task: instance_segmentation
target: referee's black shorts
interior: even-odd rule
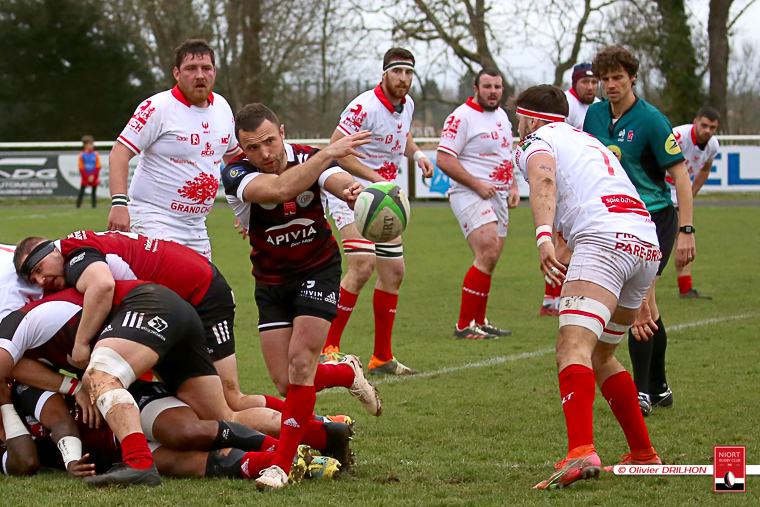
[[[224,277],[215,265],[210,264],[213,273],[211,283],[205,295],[195,309],[203,324],[207,350],[213,361],[218,361],[235,353],[234,321],[236,304],[233,291]]]
[[[659,277],[664,270],[670,258],[678,233],[678,214],[676,208],[672,205],[650,214],[655,225],[659,244],[662,255],[657,273]]]

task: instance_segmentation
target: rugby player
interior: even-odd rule
[[[413,141],[409,133],[414,109],[414,102],[408,94],[413,80],[415,59],[412,53],[402,48],[391,48],[384,56],[382,81],[375,89],[362,93],[346,107],[331,138],[331,144],[348,135],[364,130],[372,132],[372,142],[357,149],[363,155],[361,163],[355,156],[341,158],[338,163],[364,186],[377,182],[394,181],[405,156],[414,159],[426,178],[433,175],[434,167]],[[391,346],[392,330],[396,314],[399,291],[405,272],[401,237],[384,244],[375,244],[365,239],[356,228],[353,210],[337,197],[323,192],[322,199],[339,230],[347,263],[347,272],[341,283],[338,316],[333,320],[321,360],[326,361],[339,359],[340,340],[360,292],[376,268],[378,277],[373,298],[373,307],[375,319],[375,336],[374,351],[368,367],[369,374],[409,374],[417,373],[394,358]]]
[[[333,161],[351,154],[359,155],[356,148],[368,142],[369,132],[363,131],[343,138],[321,151],[307,146],[293,145],[284,142],[284,129],[274,112],[262,104],[248,104],[236,114],[236,134],[244,153],[226,166],[222,174],[227,199],[248,234],[252,248],[250,257],[256,282],[255,297],[259,312],[259,330],[263,355],[271,377],[281,395],[285,396],[279,445],[273,465],[257,480],[257,488],[279,489],[285,485],[292,460],[315,405],[316,392],[326,387],[343,386],[359,399],[370,414],[378,416],[382,413],[381,399],[364,376],[361,363],[356,356],[347,355],[339,364],[318,364],[319,355],[332,320],[337,312],[339,281],[341,272],[340,251],[327,222],[319,195],[323,189],[353,204],[363,187]]]
[[[655,325],[643,328],[647,335],[652,332],[651,340],[635,334],[638,327],[631,328],[628,341],[634,377],[639,393],[641,410],[646,415],[651,414],[652,406],[669,407],[673,405],[673,395],[666,380],[665,359],[667,335],[656,301],[655,286],[667,263],[675,245],[676,262],[685,265],[692,262],[696,255],[693,221],[693,204],[691,184],[683,155],[674,137],[671,124],[666,117],[655,108],[636,96],[633,89],[636,81],[639,63],[635,56],[620,45],[609,47],[599,52],[592,63],[593,72],[600,77],[603,90],[609,99],[589,106],[583,129],[596,137],[617,156],[645,204],[656,226],[662,256],[656,278],[646,297]],[[677,214],[671,199],[671,193],[665,180],[666,172],[673,178],[680,210]]]
[[[556,348],[559,384],[569,443],[567,457],[556,465],[557,471],[533,489],[551,489],[564,487],[578,480],[599,477],[601,462],[594,447],[592,416],[596,382],[622,428],[631,451],[624,459],[625,464],[662,464],[651,444],[646,426],[638,405],[637,390],[630,376],[614,355],[615,349],[637,317],[645,295],[655,276],[660,255],[655,227],[635,188],[612,152],[596,139],[564,123],[568,110],[567,100],[559,88],[541,84],[527,89],[516,100],[520,144],[514,159],[530,185],[530,203],[535,223],[541,270],[547,280],[555,284],[564,278],[559,317],[559,334]],[[568,269],[557,260],[551,238],[552,224],[567,241],[572,254]]]
[[[509,208],[517,207],[521,198],[514,177],[512,143],[512,125],[506,113],[500,106],[503,93],[503,77],[497,70],[483,69],[475,76],[474,95],[452,113],[446,120],[438,148],[436,164],[452,181],[449,197],[451,206],[475,258],[464,279],[459,320],[455,326],[454,337],[468,339],[487,339],[511,335],[511,331],[491,325],[485,316],[492,276],[504,245],[508,230]]]
[[[27,282],[18,277],[13,262],[13,256],[16,249],[15,245],[6,245],[0,244],[0,320],[12,311],[20,308],[29,302],[43,298],[43,289],[33,284]]]
[[[174,241],[187,246],[211,259],[211,247],[205,221],[217,195],[220,167],[240,152],[234,133],[233,112],[223,96],[212,92],[216,75],[214,52],[205,40],[192,39],[184,42],[176,49],[174,75],[177,83],[173,89],[158,93],[141,103],[118,138],[109,156],[112,205],[108,222],[108,230],[130,231],[154,238]],[[127,184],[130,158],[141,155],[129,188],[127,204]]]
[[[692,196],[695,197],[709,177],[714,159],[719,149],[719,140],[713,136],[719,127],[719,114],[717,110],[709,106],[704,106],[698,110],[693,124],[687,124],[676,127],[673,130],[677,142],[684,156],[687,169],[692,182],[691,188]],[[680,298],[704,299],[711,300],[712,297],[700,293],[692,287],[691,264],[683,266],[677,262],[675,264]],[[666,176],[666,180],[670,186],[671,192],[671,198],[677,211],[679,210],[675,182],[670,176]]]

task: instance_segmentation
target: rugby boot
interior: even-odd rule
[[[311,452],[311,448],[307,445],[299,445],[291,467],[290,473],[288,475],[289,483],[296,484],[300,483],[302,479],[306,476],[308,469],[312,462],[313,458]]]
[[[348,470],[353,463],[353,453],[350,447],[350,443],[353,439],[354,430],[345,423],[333,422],[327,422],[322,424],[326,434],[326,453],[339,461],[343,470]]]
[[[453,336],[458,339],[474,340],[489,339],[497,339],[498,336],[487,332],[473,323],[471,325],[460,330],[456,324]]]
[[[489,322],[487,318],[484,320],[484,324],[479,326],[479,328],[489,334],[497,336],[508,336],[512,335],[512,331],[504,329],[501,329],[493,325]]]
[[[383,362],[379,360],[373,355],[368,366],[368,373],[372,375],[384,375],[388,374],[393,375],[414,375],[419,373],[419,370],[414,370],[404,365],[395,359],[395,357],[390,360]]]
[[[652,412],[652,406],[650,398],[648,394],[639,392],[638,397],[640,409],[644,417],[648,417]]]
[[[289,483],[288,475],[278,465],[273,465],[261,471],[259,476],[255,481],[255,488],[260,491],[280,489],[284,488]]]
[[[663,465],[662,461],[656,453],[653,448],[649,448],[649,449],[635,453],[637,457],[633,457],[634,452],[621,456],[622,461],[616,465]],[[615,465],[604,467],[604,471],[613,473]]]
[[[323,422],[330,422],[343,423],[347,425],[351,428],[353,428],[355,421],[350,416],[346,415],[327,415],[322,417],[328,420]]]
[[[102,487],[114,485],[120,487],[125,487],[135,485],[160,486],[161,482],[161,478],[154,462],[149,469],[139,469],[133,468],[123,463],[118,463],[107,472],[97,475],[84,478],[84,482],[91,487]]]
[[[327,480],[336,479],[341,475],[341,466],[339,461],[334,458],[323,456],[313,456],[312,461],[307,470],[305,478],[310,479],[323,479]]]
[[[537,484],[533,489],[554,489],[563,488],[579,480],[583,479],[598,478],[601,472],[601,462],[596,452],[592,452],[586,456],[572,459],[565,459],[555,465],[557,471],[548,479]]]
[[[369,382],[364,375],[362,364],[358,357],[351,355],[347,355],[339,361],[342,364],[348,364],[354,372],[355,376],[353,384],[349,390],[350,394],[359,400],[367,411],[372,415],[379,416],[382,414],[382,402],[376,389]]]
[[[319,362],[323,364],[332,362],[336,363],[340,361],[346,355],[340,353],[338,347],[330,346],[326,346],[321,353],[319,358]]]
[[[539,316],[558,316],[559,314],[559,310],[553,307],[547,306],[542,306],[540,312],[539,311]]]
[[[669,388],[665,392],[658,394],[654,395],[650,395],[651,402],[652,408],[672,408],[673,404],[673,391]]]
[[[687,291],[688,292],[682,293],[679,292],[679,298],[694,299],[698,299],[710,300],[714,299],[710,296],[699,293],[696,289],[692,288]]]

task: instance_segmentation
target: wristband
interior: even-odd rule
[[[75,395],[80,391],[82,386],[80,381],[70,376],[64,375],[64,378],[58,390],[59,394],[70,395]]]
[[[427,158],[425,154],[420,150],[418,150],[414,153],[413,158],[415,162],[417,162],[422,158]]]
[[[127,196],[124,194],[115,194],[113,195],[112,196],[112,207],[126,207],[127,205]]]
[[[6,441],[24,435],[29,435],[29,432],[21,420],[12,404],[7,404],[0,406],[0,415],[2,415],[2,421],[6,436]]]
[[[73,461],[79,461],[82,457],[82,443],[79,438],[72,436],[65,436],[58,441],[57,446],[63,458],[65,468],[67,468],[69,463]]]
[[[537,246],[540,247],[540,245],[548,241],[552,241],[552,226],[548,225],[542,225],[536,228],[536,234]]]

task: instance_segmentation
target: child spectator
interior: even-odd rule
[[[80,190],[76,205],[77,209],[81,207],[86,187],[92,187],[92,208],[96,208],[97,200],[96,191],[99,184],[99,173],[101,169],[100,159],[98,153],[94,151],[94,141],[93,137],[89,135],[82,136],[83,149],[79,157],[79,169],[82,177]]]

